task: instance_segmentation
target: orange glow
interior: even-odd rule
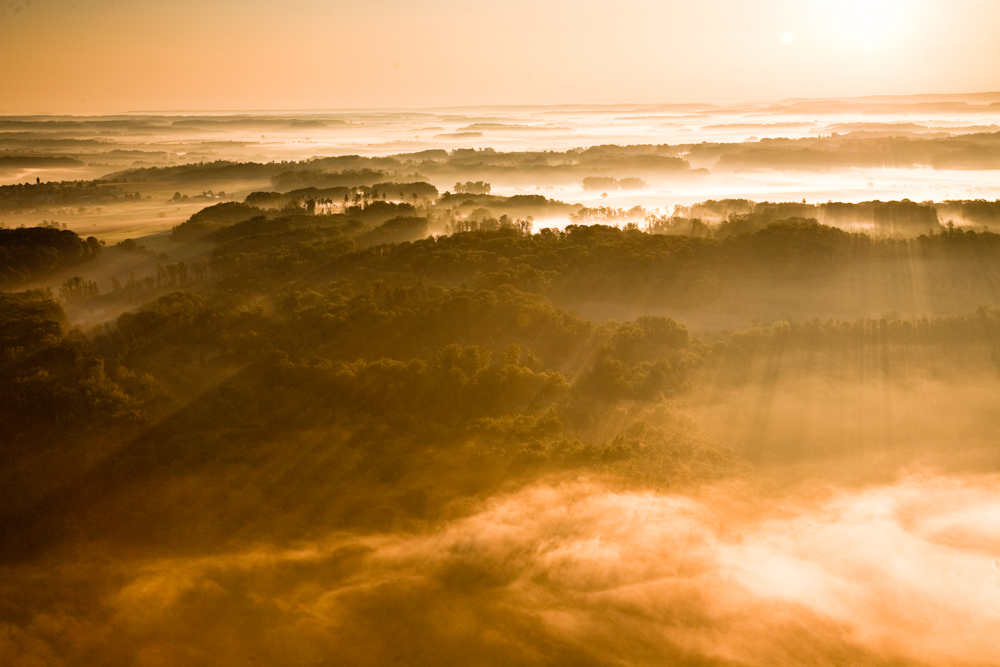
[[[546,104],[568,102],[724,101],[896,93],[944,93],[992,90],[1000,86],[1000,48],[992,33],[1000,21],[1000,5],[960,0],[791,3],[787,1],[668,3],[633,0],[616,4],[614,11],[592,0],[567,7],[560,3],[410,3],[386,1],[352,4],[303,0],[281,3],[191,2],[155,3],[138,0],[96,3],[14,0],[0,6],[0,57],[5,62],[0,113],[59,112],[119,112],[128,110],[419,107],[465,104]]]

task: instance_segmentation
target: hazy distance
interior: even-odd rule
[[[102,177],[121,169],[175,165],[193,161],[235,160],[240,161],[304,160],[339,155],[384,156],[467,149],[541,153],[534,160],[545,160],[544,151],[565,151],[603,145],[675,147],[670,153],[687,161],[698,177],[679,183],[670,178],[646,179],[648,187],[627,191],[583,190],[580,182],[526,173],[491,179],[494,192],[508,194],[534,192],[582,203],[667,210],[707,199],[740,198],[774,201],[825,201],[996,199],[1000,194],[994,171],[1000,164],[990,137],[1000,129],[1000,93],[962,94],[772,101],[732,104],[644,104],[474,107],[416,110],[366,110],[226,113],[124,114],[100,116],[10,116],[0,120],[1,183]],[[919,154],[905,145],[921,141],[943,145],[937,152]],[[17,164],[17,158],[63,158],[59,161]],[[453,184],[446,178],[433,182],[443,192]],[[824,160],[822,151],[836,147],[837,155]],[[777,158],[785,138],[784,159]],[[880,144],[894,142],[891,151]],[[859,156],[854,144],[865,147]]]

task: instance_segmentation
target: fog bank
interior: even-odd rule
[[[492,499],[469,515],[416,534],[332,535],[318,542],[284,547],[256,545],[239,552],[192,558],[142,560],[112,548],[88,547],[53,568],[41,563],[5,568],[0,650],[9,665],[63,664],[216,665],[267,664],[628,664],[753,665],[874,663],[956,665],[996,664],[1000,651],[992,637],[1000,619],[1000,577],[993,562],[1000,553],[1000,474],[949,476],[913,470],[892,484],[850,489],[809,482],[778,493],[739,481],[706,488],[693,496],[631,489],[594,479],[541,483]]]

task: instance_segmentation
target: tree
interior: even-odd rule
[[[60,296],[65,302],[69,303],[83,301],[96,297],[99,292],[96,282],[92,280],[87,280],[79,276],[76,276],[64,282],[60,289]]]

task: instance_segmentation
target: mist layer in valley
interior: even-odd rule
[[[518,155],[510,162],[516,169],[484,171],[498,195],[547,189],[586,204],[605,192],[581,189],[582,176],[639,177],[649,184],[639,192],[606,192],[616,206],[672,207],[705,199],[734,198],[781,201],[929,200],[999,198],[994,174],[1000,163],[997,142],[1000,93],[983,94],[801,100],[723,106],[704,104],[467,108],[413,110],[325,111],[232,115],[136,114],[92,117],[50,116],[0,118],[0,183],[94,179],[129,168],[158,167],[219,160],[266,163],[350,154],[371,158],[407,154],[418,163],[436,151],[485,150]],[[601,146],[646,147],[636,159],[590,165],[565,152]],[[213,187],[242,194],[239,184],[258,190],[262,180],[249,173],[245,183],[230,178],[229,186]],[[451,187],[453,174],[422,173],[443,192]],[[149,194],[160,179],[147,177]],[[559,168],[578,164],[584,169]]]

